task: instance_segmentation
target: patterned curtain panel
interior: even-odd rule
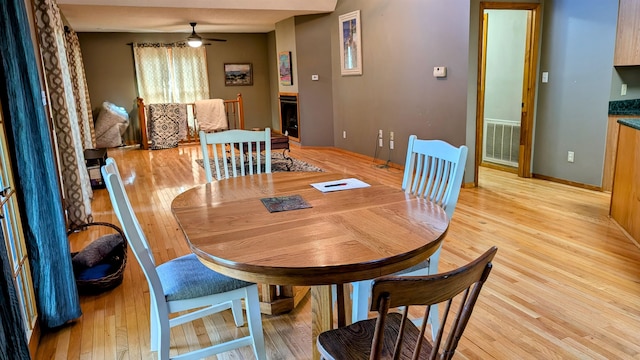
[[[72,82],[72,74],[68,64],[64,36],[64,28],[58,6],[53,0],[33,0],[33,5],[35,9],[35,18],[38,30],[39,42],[45,70],[45,75],[49,91],[51,113],[55,127],[65,198],[67,205],[67,215],[72,228],[92,221],[91,210],[91,199],[93,195],[88,172],[84,161],[83,146],[80,130],[78,115]]]
[[[23,229],[28,250],[40,323],[45,328],[57,327],[81,316],[78,294],[71,264],[70,251],[63,214],[49,126],[41,99],[41,88],[24,0],[2,0],[0,4],[0,86],[0,94],[15,173],[16,189],[22,213]],[[22,324],[11,324],[11,318],[1,318],[3,328],[18,328],[24,331]],[[0,351],[10,358],[21,358],[22,353]],[[3,308],[9,303],[2,300]],[[12,343],[1,341],[4,345]]]
[[[182,103],[192,103],[198,100],[209,99],[209,83],[207,69],[206,51],[204,47],[194,48],[187,46],[174,46],[171,50],[171,55],[174,77],[173,98],[173,102]]]
[[[83,60],[81,52],[79,40],[76,32],[69,28],[65,27],[65,36],[69,69],[71,74],[71,78],[79,123],[80,133],[83,144],[83,149],[92,149],[96,147],[96,137],[94,127],[93,117],[84,68]]]
[[[168,103],[172,102],[170,88],[169,55],[164,44],[154,43],[134,43],[133,47],[134,53],[134,58],[138,91],[138,96],[142,98],[146,104],[159,103]]]

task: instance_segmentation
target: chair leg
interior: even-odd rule
[[[369,300],[371,292],[372,284],[372,280],[365,280],[352,283],[353,290],[352,291],[352,324],[358,321],[367,319],[370,307],[369,304]]]
[[[240,299],[234,299],[236,300],[232,300],[232,307],[231,305],[232,312],[234,319],[235,324],[238,328],[244,325],[244,318],[242,308],[242,304]]]
[[[157,351],[159,348],[159,336],[158,332],[160,327],[157,308],[153,301],[150,306],[150,351]]]
[[[252,338],[252,346],[257,360],[266,360],[266,354],[262,324],[259,300],[257,285],[253,285],[246,288],[246,301],[245,305],[246,309],[249,332]]]
[[[159,332],[157,336],[158,340],[158,360],[170,360],[170,328],[169,321],[168,317],[163,319],[157,318],[158,329],[158,333]]]

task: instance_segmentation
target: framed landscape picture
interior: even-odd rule
[[[278,57],[279,71],[280,84],[285,86],[289,86],[293,85],[292,70],[291,56],[291,52],[287,51],[284,51],[279,53]]]
[[[250,63],[225,63],[224,66],[225,82],[225,86],[240,86],[253,85],[252,64]]]
[[[340,44],[341,75],[362,75],[362,70],[361,30],[360,21],[360,11],[357,10],[352,12],[339,16]]]

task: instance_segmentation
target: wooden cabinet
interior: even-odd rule
[[[614,57],[614,66],[636,65],[640,65],[640,0],[619,0],[619,6],[617,28],[616,43]]]
[[[611,217],[636,241],[640,241],[640,203],[640,130],[621,124],[618,139],[618,149],[616,159],[610,210]]]
[[[614,169],[617,151],[619,127],[617,120],[621,116],[613,115],[609,115],[608,118],[607,133],[605,151],[602,185],[602,191],[609,192],[612,190],[613,182]]]

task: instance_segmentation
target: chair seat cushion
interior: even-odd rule
[[[168,301],[183,300],[225,292],[245,287],[251,285],[251,283],[225,276],[210,269],[200,262],[195,254],[190,254],[169,261],[157,266],[157,272],[163,287],[165,297]]]

